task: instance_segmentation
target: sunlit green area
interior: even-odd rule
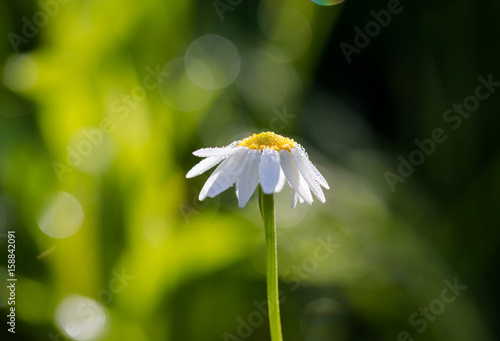
[[[276,198],[283,340],[329,341],[366,340],[494,340],[498,330],[498,273],[500,162],[498,142],[500,87],[497,43],[499,3],[492,1],[446,2],[297,0],[281,1],[225,0],[207,1],[25,0],[0,3],[0,284],[1,340],[269,340],[266,300],[264,232],[256,195],[240,210],[233,188],[212,199],[198,202],[198,195],[209,174],[186,180],[186,172],[200,160],[191,153],[202,147],[223,146],[267,129],[299,141],[330,184],[325,203],[300,204],[292,211],[288,185]],[[9,304],[8,232],[15,231],[15,306]],[[10,308],[15,307],[15,335],[8,328]]]

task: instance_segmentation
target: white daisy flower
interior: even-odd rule
[[[329,189],[327,182],[311,162],[302,146],[293,140],[276,134],[272,132],[264,132],[259,134],[255,134],[243,140],[236,141],[225,147],[217,148],[204,148],[193,152],[194,155],[205,158],[191,169],[185,177],[190,178],[200,175],[218,164],[219,165],[205,183],[199,195],[199,200],[203,201],[207,197],[214,197],[235,184],[239,207],[244,207],[260,182],[263,193],[268,194],[280,192],[287,180],[292,189],[292,208],[295,208],[297,201],[311,203],[313,199],[311,192],[324,204],[325,197],[321,187]]]

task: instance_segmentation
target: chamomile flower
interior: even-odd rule
[[[199,195],[200,202],[208,197],[215,197],[236,183],[236,191],[239,207],[244,207],[252,195],[259,183],[264,194],[270,194],[280,192],[287,180],[292,189],[292,208],[296,207],[297,201],[311,203],[313,199],[311,192],[324,204],[325,198],[322,188],[330,189],[325,179],[310,161],[308,156],[302,146],[293,140],[276,134],[272,132],[263,132],[232,143],[226,147],[214,148],[203,148],[192,153],[197,156],[206,158],[191,169],[185,177],[190,178],[200,175],[218,164],[218,166],[205,183]]]

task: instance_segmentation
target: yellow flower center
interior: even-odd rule
[[[294,148],[294,140],[282,136],[271,132],[262,132],[264,133],[254,134],[247,138],[242,140],[238,145],[252,149],[257,149],[261,150],[265,148],[273,149],[277,151],[284,150],[290,151],[291,148]]]

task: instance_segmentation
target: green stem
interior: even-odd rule
[[[267,276],[267,290],[269,317],[271,336],[271,341],[282,341],[282,337],[280,317],[279,304],[278,277],[277,248],[276,228],[274,206],[274,198],[273,194],[268,195],[263,193],[259,185],[259,205],[265,228],[266,244]]]

